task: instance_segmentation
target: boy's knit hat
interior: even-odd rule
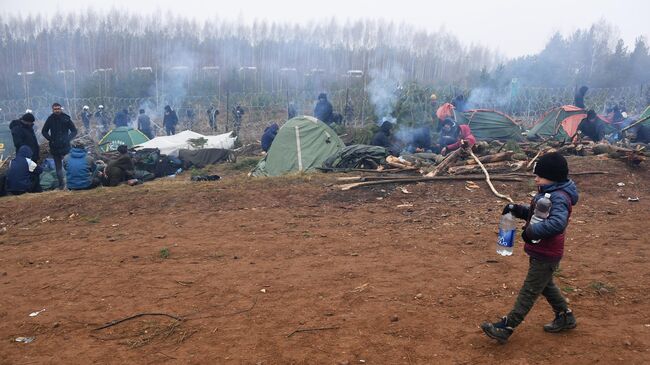
[[[565,158],[560,154],[556,152],[551,152],[540,157],[534,168],[534,174],[540,177],[556,182],[563,182],[568,180],[568,172],[569,174],[568,164]]]

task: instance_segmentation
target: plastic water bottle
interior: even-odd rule
[[[546,193],[543,197],[538,200],[535,206],[535,210],[533,215],[530,220],[529,224],[535,224],[543,221],[548,218],[550,212],[551,206],[550,193]],[[535,244],[541,240],[532,240],[532,243]]]
[[[497,248],[496,252],[500,255],[505,256],[509,256],[513,254],[514,242],[515,242],[516,224],[515,219],[511,212],[501,216],[499,227],[499,231],[497,244]]]

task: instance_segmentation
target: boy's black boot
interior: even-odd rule
[[[577,326],[577,322],[571,310],[556,313],[555,319],[551,323],[544,325],[544,331],[552,333],[562,332],[561,331],[575,328]]]
[[[498,342],[502,344],[506,342],[513,332],[514,329],[507,324],[507,317],[502,317],[501,321],[493,323],[485,322],[481,324],[481,328],[487,336],[498,341]]]

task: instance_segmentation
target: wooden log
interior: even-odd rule
[[[349,190],[357,187],[397,183],[401,184],[406,183],[421,182],[444,181],[464,181],[468,180],[468,176],[438,176],[434,177],[415,177],[408,179],[391,179],[368,181],[347,184],[339,185],[342,190]],[[506,176],[493,176],[491,180],[498,181],[520,182],[524,180],[516,177]]]
[[[492,172],[507,170],[511,172],[516,171],[522,168],[525,163],[524,161],[513,162],[509,161],[504,161],[500,162],[496,162],[492,163],[484,164],[485,169]],[[474,173],[482,170],[479,165],[475,164],[476,165],[471,165],[452,167],[448,168],[448,173],[452,175],[458,175],[463,174]]]
[[[492,163],[497,162],[511,160],[514,154],[514,151],[505,151],[507,152],[502,152],[489,155],[482,156],[477,159],[484,164]],[[468,165],[475,165],[477,164],[475,160],[469,160],[465,163]]]
[[[452,152],[438,165],[436,167],[434,170],[425,175],[427,177],[434,177],[443,172],[454,162],[459,158],[461,153],[462,153],[462,148],[460,148]]]

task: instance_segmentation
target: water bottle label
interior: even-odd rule
[[[500,246],[507,247],[513,247],[514,243],[515,235],[515,230],[502,231],[504,230],[499,229],[499,233],[498,240],[497,244]]]

